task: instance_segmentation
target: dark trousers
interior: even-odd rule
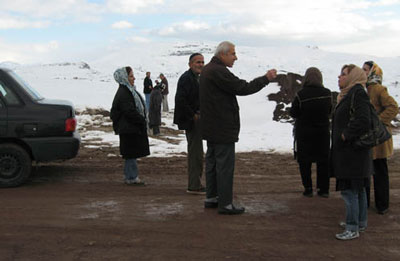
[[[211,198],[218,197],[218,206],[221,208],[226,206],[232,203],[233,195],[233,182],[235,159],[235,143],[223,144],[218,144],[207,142],[206,165],[206,182],[207,198]]]
[[[201,180],[203,169],[203,159],[204,155],[202,138],[200,128],[199,121],[195,121],[191,130],[185,130],[187,142],[188,162],[188,190],[196,190],[202,188]]]
[[[158,125],[154,125],[153,127],[152,125],[153,135],[157,135],[160,134],[160,127]]]
[[[329,193],[329,185],[330,179],[329,181],[328,164],[328,160],[324,161],[318,161],[316,162],[317,168],[317,188],[319,192],[324,193]],[[299,165],[302,182],[303,185],[305,189],[311,189],[313,188],[312,183],[312,175],[311,177],[312,170],[311,172],[312,162],[310,161],[299,161]]]
[[[374,186],[374,190],[375,206],[378,211],[383,211],[389,208],[389,176],[388,172],[387,159],[383,158],[384,159],[377,159],[373,160],[374,170],[373,180]],[[366,188],[367,194],[367,199],[368,207],[370,204],[370,187]]]

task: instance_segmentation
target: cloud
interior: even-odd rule
[[[0,29],[15,29],[36,28],[42,28],[49,27],[51,23],[50,21],[37,21],[27,20],[23,18],[16,17],[12,17],[5,15],[1,15],[0,18]]]
[[[59,43],[56,41],[52,41],[44,43],[38,44],[31,44],[27,43],[21,44],[9,43],[4,41],[0,38],[0,56],[2,59],[2,61],[14,61],[26,63],[34,62],[39,61],[44,58],[47,59],[49,58],[47,56],[52,55],[50,54],[59,50]]]
[[[177,23],[159,30],[158,34],[162,36],[170,36],[177,35],[183,33],[193,32],[198,33],[199,31],[208,30],[210,27],[207,23],[198,21],[185,21],[181,23]]]
[[[106,9],[114,13],[129,14],[133,14],[137,13],[140,9],[142,10],[146,8],[147,7],[155,6],[159,6],[163,4],[165,0],[106,0],[105,3]]]
[[[143,37],[137,36],[133,36],[127,39],[129,40],[129,41],[133,43],[150,43],[151,41],[150,39]]]
[[[117,22],[111,25],[113,26],[110,26],[114,29],[128,29],[133,27],[133,24],[129,23],[131,22],[124,21],[121,21]]]

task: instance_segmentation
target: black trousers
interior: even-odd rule
[[[203,171],[203,160],[204,156],[203,145],[199,121],[195,121],[192,130],[186,130],[187,147],[188,167],[188,190],[194,190],[201,189],[202,185],[201,183],[201,179]]]
[[[388,172],[387,159],[383,158],[384,159],[377,159],[373,160],[374,171],[373,180],[374,186],[374,190],[375,206],[378,211],[383,211],[389,208],[389,176]],[[367,194],[367,199],[368,207],[370,204],[370,187],[366,188]]]
[[[213,198],[218,197],[218,206],[222,208],[232,203],[233,195],[233,182],[235,159],[235,143],[223,144],[218,144],[207,142],[206,165],[206,198]]]
[[[328,160],[323,160],[325,161],[318,161],[316,162],[317,168],[317,188],[320,193],[329,193],[329,185],[330,179],[329,181],[328,164]],[[312,163],[311,161],[298,161],[299,165],[302,182],[303,185],[305,189],[313,189],[311,172]]]

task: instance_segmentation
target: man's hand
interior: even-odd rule
[[[277,74],[277,70],[275,69],[270,69],[272,70],[268,70],[266,74],[266,76],[268,79],[270,81],[276,78]]]

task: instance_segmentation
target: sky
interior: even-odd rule
[[[232,41],[238,46],[316,46],[320,49],[328,51],[371,55],[379,57],[400,57],[400,0],[326,0],[322,1],[308,0],[282,0],[278,1],[264,0],[191,0],[62,0],[0,0],[0,62],[33,63],[71,61],[91,61],[114,50],[123,49],[130,45],[145,44],[150,48],[152,43],[161,42],[219,42],[225,40]]]

